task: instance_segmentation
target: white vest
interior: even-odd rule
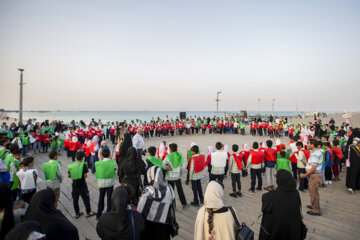
[[[225,167],[226,165],[227,157],[227,153],[223,151],[217,151],[211,154],[211,165],[215,167]]]
[[[16,175],[17,175],[21,183],[21,189],[23,190],[27,190],[36,188],[36,184],[34,180],[34,177],[33,172],[35,172],[37,176],[37,170],[35,169],[28,169],[24,171],[24,169],[22,169],[18,171]]]

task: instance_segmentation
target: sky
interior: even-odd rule
[[[167,0],[162,1],[142,0],[87,1],[73,0],[0,0],[0,108],[17,110],[19,105],[19,67],[24,68],[24,110],[180,110],[216,110],[216,93],[221,90],[219,110],[235,111],[240,110],[258,110],[258,99],[260,99],[260,111],[272,111],[272,98],[276,98],[274,111],[295,111],[297,102],[299,111],[327,111],[360,110],[360,1],[334,0],[271,1]]]

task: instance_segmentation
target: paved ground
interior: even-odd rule
[[[320,203],[322,212],[322,216],[308,216],[305,212],[307,211],[306,206],[309,202],[309,193],[300,193],[302,201],[305,224],[309,227],[309,230],[307,239],[356,239],[360,234],[360,205],[359,203],[360,195],[359,191],[352,195],[347,193],[344,182],[345,178],[345,170],[340,175],[341,181],[320,190]],[[250,177],[241,178],[243,193],[243,198],[232,199],[228,195],[231,190],[231,180],[228,176],[224,181],[225,187],[225,204],[235,208],[241,221],[245,221],[254,230],[257,239],[259,231],[261,219],[257,217],[261,214],[261,196],[264,191],[251,194],[247,191],[250,185]],[[82,217],[76,220],[73,218],[74,214],[71,195],[71,180],[66,177],[61,187],[61,194],[59,208],[78,228],[83,239],[98,239],[96,231],[96,222],[95,217],[89,218]],[[200,147],[201,152],[207,153],[207,146],[214,146],[216,141],[221,141],[230,145],[235,143],[241,145],[245,142],[249,144],[256,140],[261,141],[267,140],[267,138],[232,135],[220,136],[208,135],[206,136],[193,136],[169,137],[165,139],[168,143],[173,142],[178,143],[180,151],[184,154],[191,141],[195,141]],[[180,209],[176,211],[177,220],[180,226],[179,235],[174,239],[181,239],[188,240],[193,239],[194,223],[198,209],[190,206],[187,210]],[[90,174],[87,180],[90,194],[92,210],[96,211],[99,194],[94,175]],[[41,169],[41,164],[47,160],[47,154],[35,154],[36,168]],[[164,138],[154,138],[145,141],[147,146],[158,146],[160,142]],[[184,189],[188,202],[192,201],[192,192],[191,187],[183,184]],[[72,161],[61,155],[63,173],[67,172],[67,165]],[[207,176],[202,181],[203,190],[205,191],[206,185],[208,179]],[[80,206],[83,212],[85,210],[82,202],[80,199]],[[283,143],[288,143],[288,139],[282,139]],[[43,172],[39,171],[40,177],[43,178]],[[178,206],[180,206],[179,198],[177,198]],[[182,177],[184,182],[185,176]]]

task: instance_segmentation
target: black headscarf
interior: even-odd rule
[[[295,191],[296,189],[296,183],[293,177],[289,171],[283,169],[279,169],[281,170],[277,171],[276,178],[277,184],[279,189],[283,191]]]
[[[360,138],[360,129],[358,128],[354,128],[356,129],[353,129],[352,133],[349,138],[347,144],[347,146],[349,146],[353,144],[354,137],[355,139],[356,137]]]
[[[8,233],[5,240],[27,240],[30,234],[34,232],[42,233],[41,227],[39,223],[35,221],[26,221],[19,224]]]
[[[125,159],[126,156],[129,148],[133,146],[132,143],[131,135],[129,133],[125,133],[124,135],[124,139],[120,147],[119,152],[119,158],[124,159]]]
[[[129,198],[127,190],[123,187],[117,187],[114,191],[112,195],[111,202],[111,212],[103,214],[100,219],[96,227],[97,232],[100,238],[104,240],[111,239],[133,239],[133,229],[131,221],[130,210],[126,209],[129,202]],[[140,234],[144,227],[144,221],[141,215],[135,211],[131,211],[134,218],[134,222],[135,228],[136,234],[135,232],[136,240],[140,238],[141,234]]]
[[[48,189],[44,189],[36,193],[32,198],[23,219],[24,221],[29,220],[33,220],[39,222],[42,228],[42,232],[46,234],[47,239],[57,240],[61,240],[65,239],[70,240],[79,240],[78,229],[63,215],[61,211],[57,210],[54,205],[55,199],[55,194],[52,190]]]
[[[262,210],[263,214],[259,236],[259,240],[276,239],[284,239],[301,240],[302,228],[301,201],[299,193],[296,189],[296,184],[290,172],[286,170],[282,169],[277,172],[276,177],[278,186],[276,190],[263,194],[262,199]]]
[[[11,193],[10,186],[6,183],[2,182],[1,184],[0,182],[0,210],[4,209],[4,214],[2,224],[1,223],[0,239],[4,239],[6,234],[14,227],[15,223],[14,224],[13,208],[13,204],[11,198]]]

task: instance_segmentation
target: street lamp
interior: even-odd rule
[[[258,113],[260,116],[260,106],[261,98],[256,99],[258,100]]]
[[[23,119],[23,87],[24,83],[23,82],[23,73],[24,69],[19,68],[18,70],[20,71],[20,94],[19,111],[19,122],[22,123]]]
[[[218,115],[219,101],[220,101],[219,98],[219,94],[223,93],[220,91],[218,92],[217,93],[217,99],[215,100],[217,103],[216,114],[216,118]]]
[[[275,102],[276,98],[274,96],[272,99],[272,116],[274,116],[274,110]]]

